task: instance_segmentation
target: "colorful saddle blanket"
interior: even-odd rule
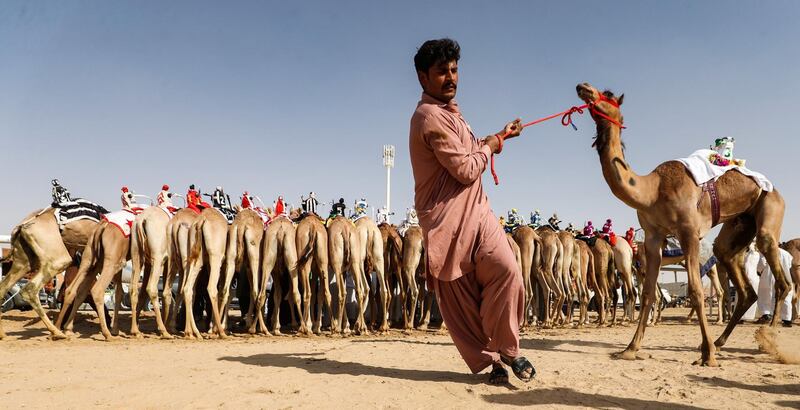
[[[98,222],[103,219],[103,215],[110,211],[99,205],[84,199],[78,198],[73,201],[55,204],[53,204],[55,218],[61,228],[68,223],[77,220],[86,219]]]
[[[107,221],[110,224],[118,228],[123,234],[125,238],[129,238],[131,233],[131,228],[136,215],[140,214],[145,209],[138,207],[129,210],[125,209],[104,215],[103,219]]]

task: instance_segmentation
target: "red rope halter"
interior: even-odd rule
[[[559,116],[562,117],[561,122],[563,126],[571,126],[577,130],[572,121],[572,113],[584,114],[583,110],[587,108],[595,120],[595,116],[600,117],[616,125],[622,129],[626,128],[621,121],[616,120],[596,109],[596,106],[599,101],[607,102],[615,107],[619,108],[619,104],[611,98],[607,97],[602,93],[598,92],[599,98],[592,102],[579,106],[574,106],[564,111],[526,123],[521,126],[523,129],[530,126],[550,120]],[[495,169],[495,159],[493,153],[490,160],[490,168],[495,184],[499,186],[499,179]],[[510,134],[507,132],[502,134],[495,134],[499,141],[498,153],[502,152],[504,139]]]

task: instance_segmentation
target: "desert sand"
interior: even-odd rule
[[[151,333],[144,340],[126,339],[105,343],[97,334],[96,318],[87,314],[75,325],[79,338],[53,343],[32,312],[11,311],[4,315],[9,338],[0,343],[0,408],[345,408],[477,408],[522,406],[628,408],[800,408],[800,365],[780,363],[775,357],[760,351],[754,337],[758,325],[740,325],[718,357],[720,368],[704,368],[690,364],[699,357],[699,329],[696,323],[685,323],[686,309],[667,309],[665,324],[648,329],[642,350],[650,359],[633,361],[612,360],[610,354],[621,350],[629,341],[635,327],[535,330],[524,332],[521,345],[524,354],[536,365],[537,379],[525,385],[512,377],[510,386],[486,386],[487,375],[471,375],[446,334],[434,332],[416,332],[410,336],[396,330],[387,335],[351,337],[261,337],[237,336],[229,340],[160,340],[151,334],[156,329],[150,315],[141,330]],[[778,341],[786,351],[800,352],[800,327],[778,329]],[[128,325],[127,315],[122,319],[123,329]],[[711,327],[716,336],[723,327]]]

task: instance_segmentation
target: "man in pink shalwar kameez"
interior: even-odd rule
[[[455,100],[458,78],[459,45],[451,39],[429,40],[421,46],[415,58],[415,65],[423,93],[410,122],[410,153],[415,182],[415,205],[425,239],[429,288],[434,289],[441,312],[455,345],[472,372],[477,373],[492,365],[490,383],[506,383],[509,375],[501,363],[508,363],[518,378],[527,382],[536,373],[529,361],[519,355],[519,327],[524,311],[524,291],[520,269],[504,233],[492,211],[482,185],[481,177],[492,154],[502,151],[503,139],[518,136],[521,130],[520,120],[509,123],[501,133],[478,140],[462,116]]]

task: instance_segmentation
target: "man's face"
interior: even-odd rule
[[[450,61],[448,62],[440,62],[434,65],[426,72],[418,72],[418,77],[425,93],[443,102],[448,102],[454,98],[456,94],[458,81],[458,61]]]

